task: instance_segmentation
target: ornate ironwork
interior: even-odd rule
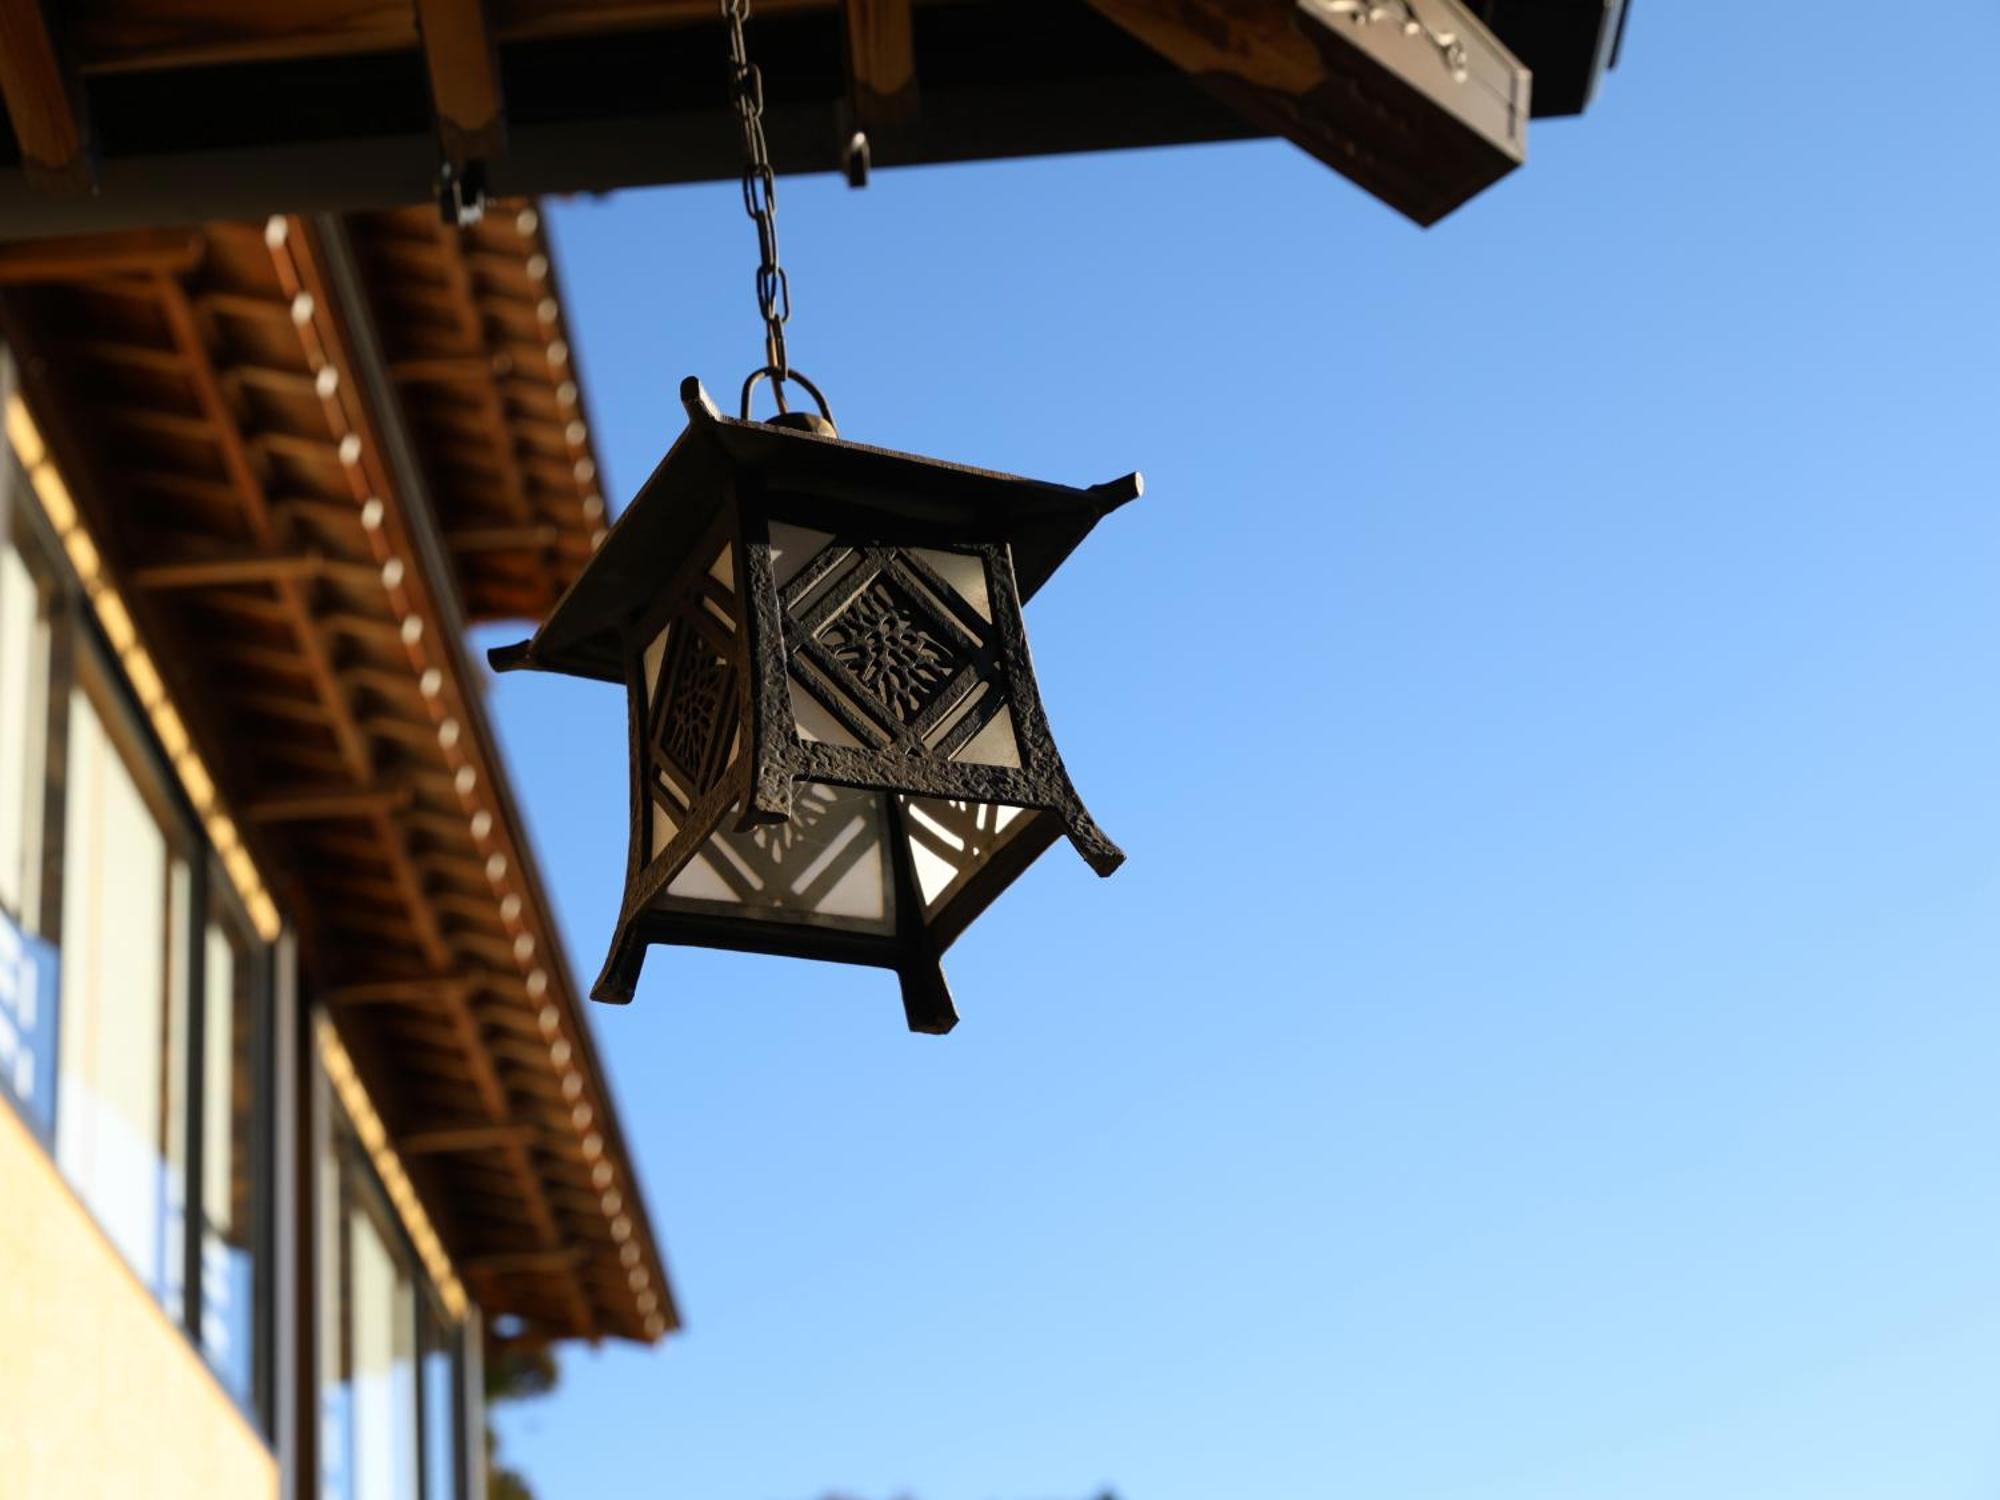
[[[821,629],[820,636],[830,654],[902,724],[911,724],[951,681],[957,659],[917,618],[919,611],[901,591],[879,577],[854,595],[846,609]]]

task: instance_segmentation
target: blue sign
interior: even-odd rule
[[[56,1046],[58,954],[53,946],[22,931],[4,912],[0,912],[0,1094],[10,1099],[44,1143],[52,1140],[55,1117]]]

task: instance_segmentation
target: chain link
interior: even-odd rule
[[[776,222],[777,194],[763,123],[764,102],[762,74],[748,56],[744,27],[750,11],[750,0],[720,0],[720,9],[728,28],[731,101],[742,127],[745,158],[742,180],[743,207],[757,228],[760,259],[755,282],[759,311],[765,325],[766,366],[772,375],[780,411],[784,410],[783,382],[792,377],[786,355],[785,326],[791,311],[788,279],[780,260]]]

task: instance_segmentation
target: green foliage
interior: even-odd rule
[[[545,1396],[555,1388],[559,1380],[559,1370],[552,1347],[539,1342],[489,1339],[487,1347],[485,1365],[485,1393],[488,1404]]]
[[[557,1385],[561,1374],[551,1346],[537,1341],[496,1338],[488,1335],[484,1361],[484,1390],[488,1407],[503,1402],[537,1398],[548,1395]],[[487,1500],[535,1500],[533,1492],[523,1476],[497,1462],[498,1437],[489,1421],[485,1434],[487,1457]]]

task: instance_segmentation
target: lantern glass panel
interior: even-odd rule
[[[816,783],[799,785],[790,822],[740,831],[727,828],[713,835],[677,874],[652,905],[659,911],[746,917],[829,926],[881,935],[894,932],[896,912],[887,839],[886,800],[881,794]]]
[[[912,548],[910,553],[924,562],[945,582],[985,621],[992,622],[992,613],[983,560],[976,555],[925,548]]]
[[[828,546],[835,539],[829,533],[773,520],[768,527],[772,565],[776,586],[782,590],[788,586],[804,566]]]
[[[923,902],[926,922],[934,919],[1001,850],[1047,814],[1005,805],[922,798],[903,798],[904,831],[909,843],[912,870]]]

